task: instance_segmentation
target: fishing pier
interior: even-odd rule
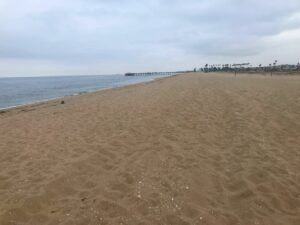
[[[189,71],[178,71],[174,72],[152,72],[136,73],[125,73],[125,76],[156,76],[154,75],[161,76],[170,76],[182,73],[191,72]]]

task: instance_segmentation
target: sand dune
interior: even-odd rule
[[[300,76],[273,76],[214,74],[186,74],[152,82],[72,97],[65,98],[65,105],[55,101],[3,111],[0,114],[0,225],[79,224],[144,225],[148,224],[175,225],[201,224],[230,225],[238,224],[243,225],[300,225]]]

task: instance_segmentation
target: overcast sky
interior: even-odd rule
[[[157,71],[165,71],[200,67],[207,63],[234,63],[249,62],[255,65],[260,63],[269,64],[276,59],[281,63],[291,63],[296,64],[300,59],[300,0],[150,0],[4,0],[0,0],[0,76],[76,75],[83,74],[111,74],[128,72]]]

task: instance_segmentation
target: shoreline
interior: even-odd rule
[[[117,86],[105,88],[100,89],[92,91],[86,91],[64,96],[53,98],[38,101],[30,102],[18,105],[1,108],[0,109],[0,115],[4,111],[8,111],[21,108],[24,107],[28,107],[42,104],[46,104],[48,102],[58,101],[62,100],[66,98],[74,97],[88,94],[95,93],[108,90],[124,87],[141,84],[151,82],[162,79],[166,79],[170,77],[179,76],[188,73],[181,73],[183,74],[179,74],[168,76],[163,77],[155,78],[152,80],[139,82],[139,83],[128,84]],[[264,72],[266,73],[254,73],[242,72],[238,72],[237,75],[254,76],[259,76],[266,77],[270,76],[271,77],[270,73]],[[200,74],[209,76],[211,74],[227,75],[231,76],[235,76],[235,74],[230,72],[216,72],[218,73],[211,72],[207,73],[203,72],[196,72],[196,74]],[[277,77],[275,76],[280,77],[284,76],[285,77],[297,77],[300,73],[298,74],[282,73],[276,73],[271,76]],[[194,73],[189,73],[192,74]],[[32,77],[27,77],[30,78]]]
[[[0,109],[0,114],[2,114],[8,111],[15,110],[25,107],[33,107],[38,105],[45,104],[56,101],[60,101],[64,99],[65,98],[75,97],[88,94],[97,93],[103,91],[125,87],[135,85],[146,83],[156,81],[156,80],[168,78],[173,76],[182,75],[180,74],[176,74],[178,75],[174,75],[157,78],[152,79],[152,80],[129,84],[122,85],[111,87],[99,89],[98,90],[88,91],[81,92],[70,95],[66,95],[61,97],[52,98],[43,100],[26,103],[18,105],[1,108]]]

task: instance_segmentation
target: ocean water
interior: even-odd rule
[[[163,76],[143,76],[127,77],[123,75],[103,75],[101,76],[73,76],[51,77],[38,77],[16,78],[0,78],[0,109],[12,107],[27,104],[68,96],[110,88],[128,85],[153,80]]]

